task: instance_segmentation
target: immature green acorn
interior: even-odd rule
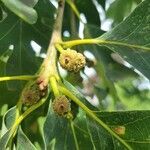
[[[53,106],[53,108],[54,112],[60,116],[64,116],[71,110],[70,101],[63,95],[61,96],[60,96],[54,99],[52,104]]]
[[[40,99],[46,95],[46,89],[43,91],[41,91],[37,82],[35,81],[29,81],[26,85],[22,92],[22,95],[21,96],[23,104],[27,105],[25,106],[30,106],[36,104]]]
[[[60,53],[59,61],[61,66],[65,69],[69,71],[72,71],[77,72],[82,68],[84,67],[86,63],[86,59],[85,58],[82,54],[77,52],[78,51],[68,49],[67,50],[63,50],[61,54]]]

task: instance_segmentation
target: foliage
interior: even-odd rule
[[[39,149],[53,149],[60,150],[80,149],[121,150],[125,149],[134,150],[146,150],[150,149],[150,112],[149,110],[150,100],[149,82],[150,76],[150,5],[149,0],[129,0],[125,1],[121,0],[116,0],[112,2],[107,10],[105,9],[107,4],[105,0],[98,0],[94,1],[90,0],[85,1],[81,0],[66,0],[54,1],[59,7],[54,7],[52,0],[1,0],[0,3],[0,122],[1,126],[0,133],[0,150],[11,149],[23,150],[24,149],[34,150]],[[103,24],[102,15],[106,15],[106,19],[111,18],[113,21],[111,30],[106,32],[101,29],[101,25]],[[66,65],[70,62],[71,71],[64,71],[58,63],[60,59],[63,63],[62,67],[67,69]],[[86,24],[81,16],[83,15],[86,19]],[[103,10],[104,14],[99,13],[99,9]],[[66,54],[63,58],[59,58],[62,54]],[[81,32],[82,24],[84,28],[83,33]],[[56,111],[63,112],[60,116]],[[82,34],[83,39],[80,38]],[[55,110],[53,109],[55,103]],[[81,53],[85,54],[84,57]],[[29,104],[26,105],[25,101]]]

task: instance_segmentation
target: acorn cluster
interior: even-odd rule
[[[77,52],[78,51],[68,49],[66,50],[65,50],[60,54],[59,61],[61,66],[65,69],[69,71],[71,71],[78,72],[80,69],[84,67],[86,63],[86,59],[85,58],[82,54]]]
[[[56,98],[53,100],[53,105],[52,103],[53,107],[54,112],[60,116],[65,116],[71,109],[70,105],[70,101],[63,95],[61,96],[60,96]]]

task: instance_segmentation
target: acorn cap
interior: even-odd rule
[[[69,100],[63,95],[64,96],[60,96],[54,99],[53,104],[52,102],[54,112],[60,116],[65,116],[65,113],[66,115],[68,111],[69,113],[70,109],[71,109]]]
[[[82,54],[77,52],[78,51],[68,49],[66,50],[65,50],[60,54],[59,61],[61,66],[65,69],[69,71],[71,71],[78,72],[80,69],[84,67],[86,63],[86,59],[85,58]]]
[[[39,87],[39,85],[35,82],[37,81],[29,81],[25,86],[25,88],[23,89],[21,97],[22,99],[23,104],[27,105],[25,106],[30,106],[36,104],[40,99],[46,95],[47,91],[47,89],[44,89],[42,92]]]
[[[33,82],[33,83],[30,84],[30,83],[27,84],[22,93],[22,100],[25,105],[28,105],[26,106],[32,105],[36,103],[40,100],[41,96],[38,85],[37,84]]]

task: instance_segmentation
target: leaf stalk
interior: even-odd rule
[[[110,45],[115,45],[127,47],[131,48],[140,49],[146,51],[150,51],[150,48],[145,46],[132,44],[124,43],[125,42],[113,41],[106,40],[104,39],[97,38],[93,39],[85,39],[75,40],[63,42],[60,42],[60,43],[63,47],[64,48],[68,48],[79,45],[90,44],[95,44],[107,46]]]
[[[37,78],[37,76],[35,75],[23,75],[21,76],[10,76],[0,77],[0,82],[4,81],[17,80],[27,80],[27,81]]]

